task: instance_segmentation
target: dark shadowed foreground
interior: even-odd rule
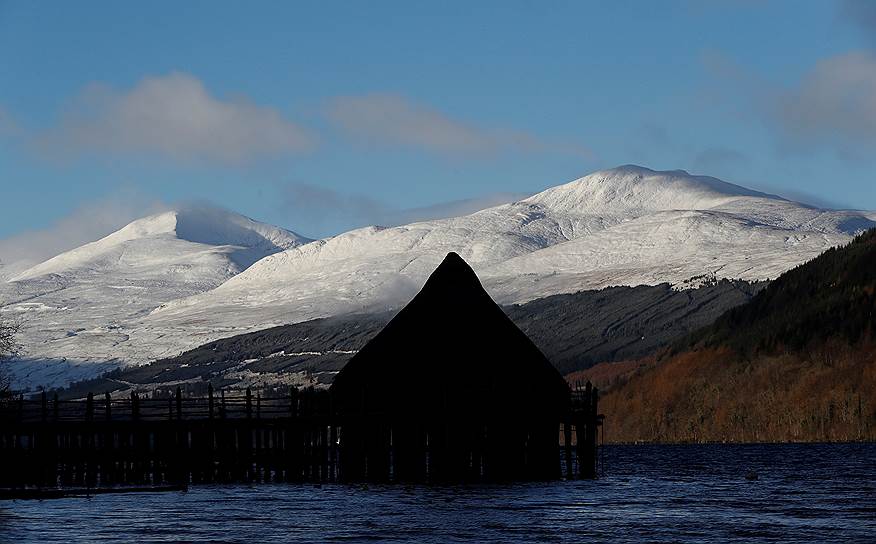
[[[560,423],[574,421],[580,444],[587,443],[588,462],[582,462],[581,476],[593,476],[598,423],[596,403],[589,390],[580,410],[572,410],[568,384],[542,353],[490,297],[469,265],[457,253],[448,254],[417,295],[337,373],[330,390],[334,410],[347,421],[341,429],[342,466],[348,477],[359,480],[358,474],[379,474],[379,466],[390,468],[404,480],[423,481],[429,460],[437,459],[435,477],[470,482],[472,477],[496,481],[547,480],[556,478],[557,436]],[[398,459],[394,465],[383,460]]]
[[[196,486],[186,493],[125,494],[43,501],[0,502],[0,542],[178,542],[290,542],[335,541],[444,542],[463,541],[512,542],[872,542],[876,531],[876,444],[788,444],[784,445],[726,445],[606,446],[601,480],[489,486],[361,486],[288,484],[228,487]]]
[[[173,399],[141,399],[132,391],[129,402],[119,404],[106,392],[101,415],[91,392],[84,403],[63,403],[42,393],[38,402],[17,400],[0,407],[0,451],[9,461],[0,465],[0,486],[13,488],[66,486],[145,485],[156,483],[284,481],[340,482],[476,482],[546,481],[561,478],[558,463],[559,432],[562,424],[567,477],[595,478],[599,425],[598,392],[589,384],[573,393],[560,373],[490,297],[469,265],[458,254],[450,252],[429,278],[419,293],[341,369],[329,390],[290,390],[287,398],[264,399],[247,388],[242,404],[243,418],[232,418],[224,390],[217,399],[210,384],[207,399],[183,399],[180,387]],[[574,448],[578,470],[572,465]]]

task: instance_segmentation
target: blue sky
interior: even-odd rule
[[[205,201],[311,236],[325,236],[367,223],[414,217],[421,208],[460,209],[545,189],[601,168],[633,163],[657,169],[684,169],[819,204],[876,210],[876,1],[841,1],[511,2],[8,2],[0,0],[0,181],[6,205],[0,220],[0,239],[28,240],[28,235],[63,233],[67,245],[93,238],[136,216],[182,202]]]

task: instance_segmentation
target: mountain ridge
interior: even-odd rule
[[[115,360],[122,364],[138,364],[171,356],[213,340],[276,325],[345,314],[391,311],[407,302],[448,252],[456,252],[471,265],[492,297],[502,304],[521,303],[552,295],[617,286],[652,285],[667,282],[680,288],[693,285],[694,278],[767,280],[851,238],[850,232],[876,224],[868,213],[819,209],[703,176],[692,176],[682,171],[659,172],[641,167],[628,166],[596,172],[524,199],[462,216],[391,227],[366,227],[312,242],[298,236],[285,250],[272,243],[238,253],[234,246],[218,246],[175,239],[174,244],[187,247],[182,260],[158,261],[147,281],[120,282],[116,272],[79,275],[79,286],[88,284],[90,291],[53,295],[68,279],[50,274],[15,282],[0,282],[1,311],[56,322],[51,333],[27,326],[23,339],[33,359],[44,361],[63,359],[82,362]],[[170,255],[167,237],[148,238],[158,248],[143,261],[150,267],[152,255]],[[182,234],[198,239],[215,234],[195,220]],[[128,259],[137,251],[108,254],[107,261]],[[119,302],[135,301],[136,311],[119,313]],[[94,318],[81,324],[82,312]]]
[[[630,361],[652,353],[705,324],[710,323],[725,310],[748,300],[765,285],[723,280],[680,292],[666,284],[654,286],[620,287],[547,297],[524,304],[502,307],[505,314],[531,339],[558,370],[565,373],[607,361]],[[331,383],[334,374],[397,314],[391,311],[374,314],[357,314],[324,318],[270,328],[213,341],[171,358],[112,372],[103,378],[80,383],[62,393],[65,398],[80,398],[89,392],[127,394],[129,389],[173,391],[177,385],[195,394],[204,394],[208,381],[215,387],[252,387],[325,386]]]

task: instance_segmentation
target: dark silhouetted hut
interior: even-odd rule
[[[550,479],[560,476],[558,453],[559,424],[567,412],[571,394],[566,382],[534,344],[505,314],[484,290],[474,272],[459,255],[450,252],[416,296],[390,323],[352,358],[335,379],[331,389],[334,411],[340,423],[340,466],[343,479],[466,480]]]
[[[418,295],[338,373],[330,391],[291,388],[287,397],[265,397],[247,390],[242,397],[215,396],[210,384],[205,398],[184,398],[178,387],[173,398],[143,398],[134,390],[128,399],[113,399],[107,392],[101,401],[90,392],[84,401],[59,401],[57,393],[50,403],[45,391],[38,400],[19,399],[0,404],[0,457],[11,460],[0,467],[0,485],[29,493],[28,487],[74,486],[80,490],[119,485],[134,486],[162,484],[184,487],[188,482],[277,481],[449,481],[554,479],[561,475],[559,430],[562,423],[565,477],[596,478],[598,462],[598,392],[589,384],[572,392],[552,365],[490,298],[471,269],[459,256],[451,252],[434,272]]]

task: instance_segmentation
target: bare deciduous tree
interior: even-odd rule
[[[21,348],[17,341],[17,334],[20,328],[20,323],[9,321],[0,321],[0,396],[8,392],[11,385],[11,380],[8,373],[2,365],[3,360],[18,354]]]

